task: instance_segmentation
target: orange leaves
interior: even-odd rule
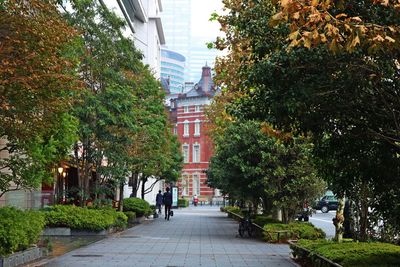
[[[288,37],[291,47],[302,46],[309,48],[321,45],[326,44],[332,52],[337,53],[343,51],[352,52],[358,47],[380,47],[389,50],[398,49],[400,40],[400,25],[381,25],[368,22],[369,18],[365,18],[355,12],[351,17],[346,10],[346,3],[341,1],[335,2],[328,0],[300,0],[296,1],[288,0],[280,1],[280,7],[277,12],[272,18],[270,22],[270,26],[276,26],[283,23],[287,23],[291,31]],[[373,4],[385,6],[385,8],[400,11],[400,1],[379,0],[375,0]],[[330,10],[342,10],[333,16]],[[364,12],[362,16],[367,16]],[[373,51],[379,51],[375,49]]]

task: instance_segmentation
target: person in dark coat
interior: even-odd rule
[[[160,214],[162,213],[161,211],[161,207],[163,203],[163,193],[162,195],[161,190],[159,190],[159,192],[156,196],[156,208],[158,209],[158,213]]]
[[[166,189],[166,191],[163,196],[163,203],[165,207],[165,219],[169,221],[171,208],[172,202],[172,194],[170,191],[169,193],[170,189],[168,186]]]

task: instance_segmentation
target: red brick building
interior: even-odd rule
[[[207,120],[204,112],[205,107],[209,105],[216,91],[211,74],[211,68],[207,66],[202,68],[202,75],[200,81],[189,91],[183,94],[170,95],[171,106],[170,107],[172,123],[175,125],[174,132],[177,136],[181,144],[182,153],[184,158],[184,165],[180,179],[177,184],[180,196],[190,198],[194,195],[199,196],[200,200],[209,201],[218,196],[218,191],[207,186],[205,172],[208,168],[210,159],[213,153],[213,146],[207,134]]]

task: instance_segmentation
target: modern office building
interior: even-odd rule
[[[168,82],[169,88],[169,93],[184,93],[184,79],[185,61],[185,57],[179,53],[163,48],[161,50],[161,78]]]
[[[211,42],[215,41],[215,37],[207,38],[194,35],[192,29],[195,23],[202,23],[198,21],[193,21],[193,11],[192,4],[195,2],[192,0],[163,0],[163,11],[161,15],[165,36],[166,44],[166,48],[177,52],[186,57],[185,81],[192,82],[197,82],[200,78],[200,74],[198,71],[206,62],[211,68],[214,64],[215,58],[218,52],[217,50],[211,50],[207,48],[207,42]]]
[[[111,10],[115,12],[119,16],[125,19],[128,25],[124,34],[128,37],[134,38],[135,47],[141,51],[143,55],[143,63],[148,64],[153,71],[156,78],[161,78],[161,45],[165,45],[165,37],[160,15],[163,10],[163,8],[161,0],[99,0],[102,2]]]

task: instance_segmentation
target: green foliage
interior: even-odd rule
[[[64,205],[55,205],[43,211],[46,219],[46,227],[69,227],[72,229],[85,230],[89,230],[98,231],[110,228],[110,227],[125,228],[127,224],[127,216],[121,212],[118,212],[112,209],[91,209],[78,207],[74,206]]]
[[[9,171],[0,173],[0,196],[9,190],[24,189],[30,190],[39,188],[41,183],[50,181],[52,173],[50,169],[69,153],[72,145],[76,140],[76,120],[69,114],[76,89],[80,87],[79,79],[76,70],[77,56],[67,54],[68,47],[72,46],[76,38],[76,31],[65,22],[57,8],[54,1],[45,1],[33,0],[23,3],[19,1],[3,1],[0,17],[0,27],[2,48],[0,52],[0,94],[2,98],[2,109],[0,109],[0,137],[3,141],[1,151],[11,156],[0,159],[0,169]]]
[[[264,225],[264,237],[266,241],[271,242],[279,242],[278,237],[278,231],[287,231],[287,233],[283,233],[283,232],[279,234],[279,239],[285,238],[292,239],[309,239],[313,240],[325,238],[326,234],[319,228],[316,227],[310,223],[294,222],[288,224],[276,223],[272,223]]]
[[[317,176],[310,152],[312,146],[306,138],[292,138],[282,141],[262,128],[270,129],[266,126],[256,121],[237,121],[230,124],[223,133],[215,138],[216,148],[207,173],[208,183],[212,186],[220,189],[234,198],[248,200],[257,206],[262,198],[265,212],[270,212],[274,206],[283,210],[284,222],[292,221],[296,213],[302,208],[304,201],[310,202],[324,190],[324,182]]]
[[[268,0],[256,1],[227,1],[223,3],[229,12],[217,17],[227,38],[218,38],[215,43],[219,49],[229,48],[229,55],[216,62],[216,79],[226,89],[224,93],[228,100],[221,99],[222,108],[220,118],[266,121],[275,127],[294,134],[309,136],[314,145],[310,152],[316,160],[318,175],[323,177],[339,198],[344,195],[354,201],[356,214],[361,214],[360,221],[367,221],[374,231],[382,220],[387,228],[394,229],[393,234],[398,236],[400,229],[400,211],[398,203],[400,180],[392,177],[398,177],[400,166],[399,150],[400,144],[399,117],[400,107],[398,98],[400,77],[397,55],[400,50],[398,45],[392,46],[395,42],[387,46],[375,39],[371,43],[368,35],[379,36],[374,28],[378,25],[389,25],[397,33],[400,23],[393,6],[353,1],[335,3],[324,11],[342,18],[332,23],[330,15],[313,22],[313,13],[302,21],[303,12],[309,12],[308,7],[302,6],[300,11],[291,8],[297,3],[287,2],[283,3]],[[361,15],[360,26],[365,28],[361,34],[342,35],[344,31],[355,33],[346,21],[352,20],[349,16]],[[360,227],[357,231],[364,240],[367,234],[366,227]],[[365,206],[370,207],[372,217],[366,218],[366,212],[359,212]],[[319,2],[309,2],[315,12],[319,12]],[[340,38],[332,42],[332,34],[325,35],[327,30]],[[285,23],[269,23],[284,18]],[[282,7],[287,11],[276,15]],[[378,26],[381,31],[389,30],[385,27]],[[314,32],[303,30],[305,25]]]
[[[128,221],[132,221],[136,219],[136,213],[132,211],[126,211],[123,213],[127,216],[128,220]]]
[[[280,221],[271,217],[272,216],[260,215],[256,215],[256,216],[252,221],[256,224],[262,227],[267,224],[273,224],[280,223]]]
[[[337,243],[325,240],[298,240],[297,245],[303,248],[310,250],[312,254],[310,256],[312,262],[316,260],[314,253],[322,256],[345,267],[378,266],[376,267],[391,266],[400,266],[400,247],[398,246],[386,243],[377,243],[373,242],[369,243],[361,242],[349,242]],[[290,246],[299,257],[302,254],[296,253],[295,246]]]
[[[152,214],[152,210],[148,202],[142,199],[138,198],[125,198],[123,201],[123,207],[124,211],[131,211],[135,212],[138,217],[151,215]]]
[[[178,207],[188,207],[189,205],[189,200],[184,198],[180,198],[182,199],[178,199]]]
[[[74,52],[81,57],[79,72],[86,87],[79,96],[80,101],[74,107],[74,114],[79,120],[79,141],[75,147],[75,162],[80,167],[79,178],[82,182],[84,195],[89,195],[89,183],[92,166],[96,166],[97,179],[94,188],[96,197],[98,197],[98,189],[105,185],[99,181],[107,181],[107,185],[114,187],[122,187],[129,172],[142,173],[143,183],[147,182],[147,177],[151,176],[172,181],[176,180],[181,168],[181,158],[179,145],[171,134],[168,124],[167,116],[164,109],[164,98],[165,94],[149,67],[141,63],[142,55],[135,47],[132,39],[124,37],[123,33],[126,22],[109,10],[99,1],[86,1],[70,0],[61,2],[65,16],[69,23],[80,30],[83,47],[77,47]],[[107,165],[101,164],[106,157]]]
[[[28,248],[31,245],[37,242],[45,224],[44,216],[40,212],[34,211],[23,211],[10,207],[0,208],[0,256],[5,256],[14,252]]]
[[[243,215],[240,207],[234,206],[228,206],[224,208],[226,209],[225,210],[226,212],[230,212],[241,216]]]

